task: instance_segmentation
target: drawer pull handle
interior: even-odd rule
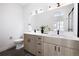
[[[38,53],[41,53],[39,50]]]
[[[41,43],[38,43],[38,45],[41,45]]]
[[[58,47],[58,52],[60,52],[60,47]]]
[[[56,46],[54,46],[55,52],[56,50]]]
[[[37,38],[40,39],[42,38]]]

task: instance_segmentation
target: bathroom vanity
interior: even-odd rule
[[[40,34],[36,33],[31,33],[27,32],[25,33],[24,34],[24,49],[33,54],[39,56],[79,56],[79,38],[73,37],[68,37],[58,36],[60,35],[56,36],[53,36],[45,34],[41,34],[40,32]]]
[[[35,32],[37,33],[32,32],[28,32],[28,31],[24,33],[24,49],[33,54],[39,56],[79,56],[79,38],[77,36],[77,16],[76,18],[77,14],[77,4],[72,4],[65,6],[56,8],[56,9],[49,11],[39,14],[33,16],[31,20],[32,21],[34,22],[30,22],[31,26],[33,30],[35,29],[39,29],[40,31],[39,27],[40,29],[40,26],[45,26],[45,28],[47,27],[46,31],[44,32],[47,32],[42,34],[39,32],[38,34],[36,30]]]

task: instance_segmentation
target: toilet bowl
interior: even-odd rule
[[[14,40],[14,41],[16,48],[16,49],[20,49],[24,47],[24,42],[23,44],[24,40],[22,39],[18,39]]]

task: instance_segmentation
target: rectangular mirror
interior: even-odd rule
[[[32,21],[30,22],[34,30],[35,29],[39,29],[39,31],[41,26],[45,26],[46,30],[44,31],[48,30],[46,31],[48,32],[52,31],[56,33],[57,35],[56,31],[57,32],[58,29],[61,33],[64,32],[73,32],[73,18],[74,8],[74,4],[71,4],[67,5],[60,7],[57,8],[49,11],[46,11],[42,13],[32,16],[30,20]],[[46,29],[48,28],[49,30]]]

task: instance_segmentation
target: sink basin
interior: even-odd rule
[[[73,32],[71,32],[61,31],[60,30],[59,35],[57,35],[57,31],[52,31],[48,32],[48,35],[58,36],[70,37],[71,37],[75,36]]]
[[[50,31],[49,30],[48,35],[57,35],[57,31]]]
[[[58,35],[70,37],[75,36],[73,32],[60,32],[60,34]]]

